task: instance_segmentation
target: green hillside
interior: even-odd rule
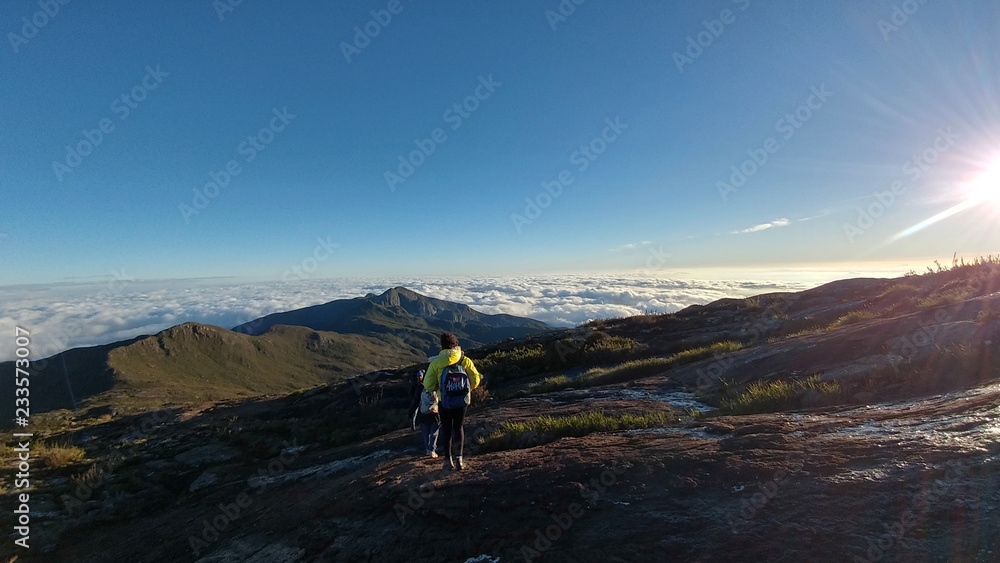
[[[187,323],[163,331],[155,335],[109,345],[70,350],[50,358],[42,369],[31,375],[31,406],[33,415],[61,408],[90,408],[110,406],[113,411],[128,412],[170,405],[214,401],[308,388],[390,366],[412,364],[426,359],[425,353],[388,334],[379,339],[359,335],[318,332],[304,327],[276,326],[260,337],[240,334],[215,326]],[[0,387],[5,396],[13,396],[13,378],[3,378]],[[0,416],[6,423],[13,415],[13,401],[0,407]],[[13,373],[13,363],[0,364],[0,370]]]

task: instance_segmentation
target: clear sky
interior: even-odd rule
[[[596,1],[429,2],[421,0],[330,2],[243,0],[151,2],[4,1],[0,92],[3,138],[0,153],[0,285],[86,279],[120,273],[138,279],[232,276],[266,279],[356,276],[463,275],[671,269],[938,258],[1000,251],[1000,201],[988,196],[998,177],[967,187],[1000,159],[1000,3],[989,1]]]

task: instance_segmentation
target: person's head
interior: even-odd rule
[[[446,332],[441,335],[440,341],[442,349],[448,349],[457,348],[459,345],[457,337],[450,333]]]
[[[425,373],[424,370],[419,370],[417,374],[417,377],[419,381],[422,381],[424,378]]]

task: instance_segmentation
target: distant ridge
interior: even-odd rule
[[[261,336],[249,336],[211,325],[184,323],[153,335],[105,345],[67,350],[50,358],[31,375],[31,412],[35,414],[74,407],[112,412],[127,412],[156,409],[166,405],[209,402],[310,388],[386,367],[412,364],[426,359],[425,353],[388,334],[378,339],[365,336],[315,331],[304,327],[276,326]],[[14,415],[14,400],[0,404],[0,419],[7,423]],[[14,397],[13,377],[0,379],[0,393]],[[4,362],[0,368],[14,373],[13,362]]]
[[[387,334],[398,336],[410,345],[429,352],[435,349],[441,332],[448,331],[458,336],[464,348],[472,348],[508,338],[519,338],[529,334],[551,330],[550,326],[540,321],[506,314],[489,315],[476,311],[469,306],[429,297],[403,287],[394,287],[379,295],[371,293],[363,297],[338,300],[301,309],[268,315],[233,328],[236,332],[254,335],[263,334],[277,324],[308,327],[315,330],[380,337]]]
[[[399,286],[384,292],[267,316],[230,330],[212,325],[184,323],[152,335],[104,345],[67,350],[39,363],[31,377],[31,412],[37,414],[59,409],[84,408],[96,413],[127,412],[156,409],[168,405],[193,404],[292,391],[334,382],[361,373],[422,362],[437,349],[441,331],[456,333],[465,349],[513,337],[517,338],[551,329],[543,322],[507,315],[486,315],[461,304],[430,298]],[[14,401],[0,403],[0,419],[7,423],[14,417]],[[0,378],[0,393],[13,398],[14,378]],[[3,362],[0,369],[13,374],[14,362]]]

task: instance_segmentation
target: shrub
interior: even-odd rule
[[[526,375],[543,372],[548,369],[549,357],[542,345],[541,344],[521,346],[508,350],[499,350],[488,354],[485,358],[476,361],[477,367],[480,371],[489,372],[491,376],[497,380],[511,379]]]
[[[640,343],[631,338],[616,336],[606,336],[602,338],[593,340],[583,346],[581,362],[586,365],[592,365],[624,361],[636,355],[640,349]]]
[[[505,423],[497,430],[478,441],[482,451],[493,451],[536,446],[554,441],[562,437],[571,436],[582,436],[597,432],[666,426],[677,419],[673,416],[663,412],[640,414],[624,414],[610,417],[603,412],[587,412],[559,418],[543,416],[525,422]]]

